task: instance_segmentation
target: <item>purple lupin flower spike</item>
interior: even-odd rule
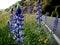
[[[19,43],[23,43],[24,42],[24,38],[22,37],[18,38],[15,40]]]
[[[23,40],[22,41],[21,36],[23,38],[23,33],[21,33],[19,32],[20,30],[24,30],[23,24],[24,18],[23,14],[23,10],[19,8],[17,8],[16,12],[16,16],[18,16],[17,24],[18,26],[18,32],[17,34],[16,32],[17,40],[18,43],[23,43]]]
[[[41,23],[42,19],[42,13],[40,13],[39,16],[39,20]]]
[[[30,3],[29,2],[28,9],[28,15],[30,15],[31,9]]]
[[[15,41],[17,38],[15,34],[13,38]]]
[[[38,12],[37,19],[36,17],[37,21],[37,25],[36,28],[40,29],[39,28],[39,25],[42,20],[42,6],[40,0],[38,0],[36,11]]]
[[[11,25],[8,21],[8,25],[10,29],[11,33],[15,34],[14,35],[13,39],[17,40],[18,44],[19,42],[22,43],[23,43],[24,38],[23,40],[24,33],[22,32],[20,32],[20,30],[24,30],[23,24],[24,26],[24,20],[23,11],[19,6],[18,4],[18,9],[17,7],[16,12],[13,18],[13,21],[12,19],[12,15],[10,18],[12,20],[11,23]],[[11,14],[13,15],[13,10],[11,10]]]
[[[58,23],[58,17],[56,17],[54,21],[53,28],[52,29],[53,33],[55,33],[57,29]]]

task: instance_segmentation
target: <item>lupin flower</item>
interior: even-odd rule
[[[29,2],[28,9],[28,15],[30,15],[31,7]]]
[[[36,10],[38,13],[36,20],[37,18],[37,26],[36,26],[38,29],[39,25],[39,24],[42,20],[42,6],[40,2],[40,0],[38,0],[38,2]]]
[[[41,3],[38,3],[38,5],[36,9],[38,11],[38,15],[37,20],[38,18],[41,22],[42,20],[42,8]]]
[[[42,12],[41,14],[40,12],[39,17],[40,23],[42,20]]]
[[[16,15],[19,16],[20,13],[21,15],[21,11],[22,11],[20,7],[18,7],[16,11]]]
[[[19,18],[20,21],[24,21],[24,16],[22,15],[20,15]]]
[[[41,4],[38,4],[37,9],[36,7],[36,11],[39,11],[39,9],[41,13],[42,9],[41,11],[42,7]]]
[[[54,21],[53,27],[52,30],[54,34],[56,30],[57,30],[58,22],[58,17],[56,17]]]
[[[22,32],[16,33],[16,36],[19,37],[23,37],[24,35],[24,33]]]
[[[18,28],[14,28],[13,30],[12,28],[10,29],[11,33],[15,34],[18,33]]]
[[[17,38],[15,34],[13,38],[15,41]]]
[[[23,43],[24,38],[23,40],[24,33],[22,32],[20,32],[20,30],[24,30],[23,23],[24,25],[24,18],[22,9],[18,6],[18,9],[17,7],[16,12],[13,18],[13,21],[11,16],[10,19],[12,20],[10,25],[9,21],[8,24],[8,25],[10,29],[11,33],[15,34],[14,35],[13,39],[15,39],[19,44],[19,42]],[[12,12],[11,10],[11,13],[13,16]]]
[[[18,20],[18,16],[14,15],[14,19],[13,17],[14,20]]]
[[[24,42],[24,38],[22,37],[19,38],[18,37],[16,41],[20,43],[23,43]]]
[[[20,37],[24,36],[24,33],[23,32],[19,32]]]
[[[39,4],[41,0],[38,0],[38,2]]]
[[[20,37],[20,42],[23,43],[24,42],[24,38],[22,37]]]
[[[19,30],[24,30],[24,27],[23,26],[19,26]]]
[[[10,21],[14,20],[13,19],[13,14],[10,14]]]
[[[23,26],[24,24],[24,22],[22,21],[20,21],[19,25]]]

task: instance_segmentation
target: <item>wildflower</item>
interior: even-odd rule
[[[20,16],[18,15],[21,14],[21,10],[22,11],[20,7],[18,7],[16,11],[16,16]]]
[[[19,44],[20,42],[20,38],[17,38],[16,40]]]
[[[19,30],[24,30],[24,27],[23,26],[19,26]]]
[[[23,32],[19,32],[20,37],[24,36],[24,33]]]
[[[53,27],[52,30],[55,34],[56,29],[57,31],[58,21],[58,17],[56,17],[54,21]]]
[[[17,38],[15,34],[13,38],[15,41]]]
[[[39,20],[42,21],[42,13],[40,13],[39,16]]]
[[[14,20],[18,20],[18,16],[14,15],[14,19],[13,17]]]
[[[24,22],[22,21],[20,21],[19,25],[23,26]]]
[[[39,25],[42,20],[42,6],[40,2],[40,0],[39,0],[37,6],[36,10],[38,13],[36,20],[37,18],[37,27],[36,25],[37,29],[39,29]],[[38,23],[39,23],[39,24],[38,25]]]
[[[36,8],[36,11],[40,11],[38,10],[42,11],[42,7],[41,4],[38,4]]]
[[[38,39],[39,42],[42,40]]]
[[[10,21],[14,20],[13,19],[13,14],[10,14]]]
[[[20,37],[20,42],[23,43],[24,42],[24,38],[22,37]]]
[[[40,0],[38,0],[38,3],[40,3]]]
[[[48,39],[46,39],[45,38],[44,43],[47,43],[48,41]]]
[[[11,33],[16,34],[18,33],[18,28],[17,28],[13,30],[11,28]]]
[[[19,16],[19,21],[24,21],[24,18],[20,18]]]
[[[28,15],[30,15],[31,7],[29,2],[28,9]]]
[[[22,37],[19,38],[18,37],[16,41],[20,43],[23,43],[24,42],[24,38]]]
[[[23,32],[20,32],[20,30],[24,30],[23,24],[25,23],[23,21],[24,21],[24,16],[23,15],[22,9],[18,6],[17,10],[16,11],[15,15],[13,16],[13,20],[11,19],[12,17],[10,18],[12,21],[11,21],[11,24],[8,22],[8,26],[9,26],[11,33],[13,33],[14,35],[13,39],[15,40],[19,43],[20,42],[22,43],[23,42],[23,36],[24,36],[24,33]],[[12,14],[13,15],[13,14]]]
[[[24,18],[24,16],[23,15],[19,15],[20,18]]]

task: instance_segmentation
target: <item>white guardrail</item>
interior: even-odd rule
[[[43,20],[42,23],[47,29],[48,29],[51,34],[52,32],[52,34],[54,38],[58,44],[59,45],[60,45],[60,40],[52,31],[44,22]]]

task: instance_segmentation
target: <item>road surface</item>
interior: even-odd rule
[[[53,26],[53,23],[55,19],[54,17],[47,17],[47,19],[46,23],[51,30]],[[60,37],[60,18],[57,19],[59,19],[58,24],[58,25],[57,29],[55,33],[58,37],[59,39]],[[43,18],[44,20],[44,15]]]

